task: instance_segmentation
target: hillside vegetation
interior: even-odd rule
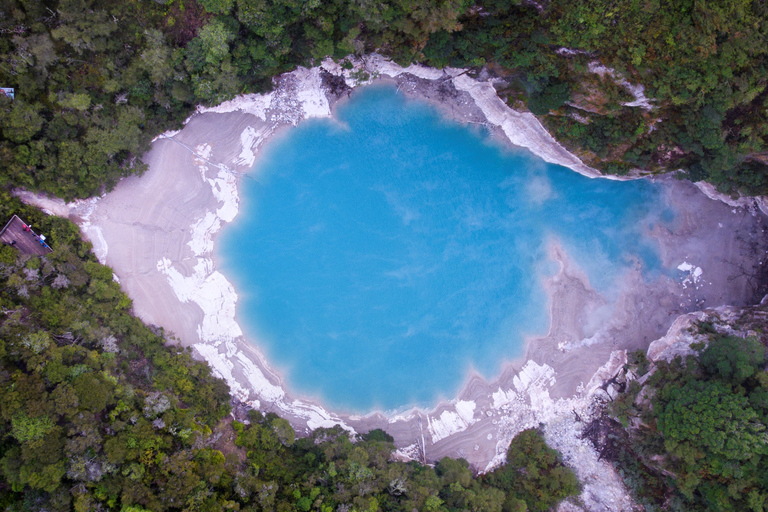
[[[490,70],[501,96],[513,107],[530,109],[569,148],[606,173],[684,171],[691,180],[707,179],[726,192],[768,194],[768,3],[762,0],[615,0],[487,1],[443,0],[0,0],[0,87],[15,88],[15,98],[0,95],[0,220],[16,212],[49,235],[54,252],[43,258],[20,256],[12,247],[0,247],[0,510],[25,511],[319,510],[543,511],[578,492],[578,482],[535,430],[524,431],[511,444],[506,465],[485,477],[474,478],[465,461],[443,459],[435,467],[391,461],[392,440],[381,430],[356,438],[338,429],[317,431],[299,440],[284,419],[252,412],[248,423],[231,420],[228,389],[207,366],[131,315],[131,303],[107,269],[96,261],[74,225],[20,204],[8,191],[18,186],[68,199],[91,196],[114,186],[121,177],[144,171],[141,157],[156,134],[179,126],[198,104],[214,104],[242,93],[267,91],[274,75],[321,60],[378,51],[405,65],[412,62]],[[648,510],[766,510],[768,506],[768,391],[763,340],[727,337],[717,331],[698,357],[657,365],[654,375],[616,400],[611,441],[617,465]],[[651,107],[639,100],[633,85],[643,85]],[[638,355],[636,372],[648,366]]]
[[[120,177],[144,170],[140,159],[152,137],[170,127],[178,127],[197,104],[213,104],[245,92],[267,90],[276,74],[329,57],[379,51],[404,64],[417,61],[436,66],[488,67],[506,80],[498,86],[511,105],[529,107],[568,146],[605,172],[625,173],[634,167],[654,171],[685,169],[693,180],[707,179],[725,190],[758,193],[768,192],[766,143],[768,139],[766,73],[768,6],[760,0],[644,1],[554,0],[542,3],[507,0],[488,0],[474,4],[464,0],[315,1],[275,0],[133,0],[128,2],[109,0],[0,0],[0,86],[16,88],[15,100],[0,96],[0,184],[44,191],[67,199],[89,196],[114,185]],[[635,99],[621,80],[644,85],[654,109],[623,105]]]
[[[16,213],[50,235],[53,252],[43,258],[25,256],[9,246],[0,246],[0,511],[118,511],[122,512],[207,511],[413,511],[544,511],[580,490],[578,481],[536,430],[525,430],[512,441],[506,466],[476,479],[465,460],[441,459],[435,467],[393,461],[393,439],[381,430],[353,437],[340,428],[315,430],[310,437],[297,439],[289,423],[273,414],[250,413],[248,424],[231,420],[228,385],[212,375],[207,364],[193,359],[189,351],[168,343],[161,331],[147,327],[130,314],[131,302],[113,279],[111,269],[98,263],[70,221],[47,216],[0,191],[0,218]]]
[[[697,351],[685,358],[679,356],[669,361],[649,362],[641,351],[626,369],[634,376],[624,392],[613,401],[608,411],[618,421],[608,428],[609,433],[601,440],[605,454],[612,459],[646,510],[695,511],[745,511],[760,512],[768,510],[768,377],[766,352],[768,311],[765,305],[746,309],[736,321],[700,323],[697,327],[702,342],[692,347]]]

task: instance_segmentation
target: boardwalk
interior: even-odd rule
[[[14,215],[0,233],[0,239],[3,244],[10,245],[18,249],[24,254],[37,255],[41,256],[52,252],[51,248],[41,242],[40,237],[34,233],[31,229],[28,231],[24,229],[26,225],[18,216]]]

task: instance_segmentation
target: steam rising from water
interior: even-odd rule
[[[256,170],[259,181],[243,180],[243,210],[234,224],[224,230],[219,258],[240,295],[238,316],[247,333],[259,340],[266,355],[287,377],[289,387],[306,395],[316,395],[333,406],[362,410],[431,403],[438,397],[454,395],[470,367],[492,378],[503,361],[522,355],[524,337],[545,334],[549,326],[548,305],[541,283],[553,270],[546,256],[546,242],[557,239],[600,291],[608,293],[628,267],[639,261],[651,272],[659,270],[654,245],[644,234],[656,211],[663,210],[658,189],[647,182],[617,182],[587,179],[569,170],[493,146],[481,134],[442,120],[426,105],[406,102],[391,87],[367,87],[339,111],[341,123],[327,120],[308,121],[265,146]]]

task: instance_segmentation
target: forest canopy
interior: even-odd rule
[[[542,4],[510,0],[444,0],[364,2],[341,0],[299,2],[292,0],[141,0],[126,2],[103,0],[0,0],[0,86],[16,89],[14,99],[0,95],[0,185],[29,188],[69,199],[89,196],[110,188],[123,176],[144,171],[141,159],[154,135],[180,124],[198,104],[214,104],[242,93],[268,90],[275,75],[329,57],[339,59],[349,55],[378,51],[403,64],[420,61],[433,66],[487,67],[506,81],[500,92],[514,107],[530,108],[561,141],[592,165],[614,174],[639,169],[655,172],[684,169],[693,180],[707,179],[727,191],[768,192],[766,61],[768,24],[765,3],[758,0],[664,2],[556,0]],[[633,97],[619,79],[644,86],[653,108],[627,105]],[[611,69],[612,76],[594,74],[595,64]]]
[[[0,218],[16,214],[48,233],[53,252],[44,257],[27,256],[7,245],[0,246],[0,511],[99,511],[142,512],[231,510],[236,511],[437,511],[544,511],[581,491],[576,477],[536,429],[525,430],[512,441],[506,466],[476,478],[465,460],[442,459],[432,468],[415,461],[407,463],[394,460],[392,438],[380,429],[354,437],[340,427],[314,430],[309,437],[298,438],[286,419],[250,410],[247,421],[233,421],[226,382],[213,376],[208,365],[192,358],[189,350],[170,343],[161,330],[144,325],[130,313],[131,301],[114,281],[111,269],[98,263],[72,223],[23,205],[5,192],[0,192]]]
[[[743,337],[709,330],[712,325],[703,325],[708,338],[706,346],[698,346],[699,352],[684,359],[679,356],[669,362],[662,360],[653,364],[653,372],[643,376],[650,366],[643,356],[636,357],[630,369],[639,376],[612,405],[611,412],[626,426],[626,432],[613,438],[626,438],[615,463],[639,501],[649,510],[694,511],[723,511],[738,510],[763,512],[768,504],[768,374],[766,370],[767,352],[764,341],[756,336]],[[755,323],[751,328],[764,329],[765,306],[756,306]]]
[[[285,419],[253,412],[247,423],[231,421],[228,388],[187,351],[168,343],[162,331],[144,325],[130,314],[131,303],[107,269],[96,261],[74,225],[21,204],[8,192],[17,186],[70,199],[88,197],[113,187],[121,177],[145,171],[141,158],[155,135],[180,125],[199,104],[213,105],[242,93],[267,91],[275,75],[325,59],[379,52],[402,64],[465,67],[473,74],[484,68],[496,76],[499,93],[511,106],[532,111],[558,139],[588,163],[609,173],[684,171],[691,180],[708,180],[727,192],[768,194],[768,4],[761,0],[604,1],[440,0],[128,0],[0,0],[0,87],[14,90],[13,95],[0,94],[0,220],[17,213],[49,234],[54,252],[43,258],[22,256],[8,246],[0,250],[0,508],[11,510],[119,510],[129,512],[176,510],[472,510],[505,511],[546,510],[580,490],[577,481],[536,429],[522,432],[512,443],[505,466],[478,479],[464,461],[443,459],[433,467],[389,461],[394,446],[384,431],[353,439],[340,429],[320,430],[298,440]],[[620,470],[641,484],[646,505],[682,510],[764,510],[768,505],[766,426],[768,399],[764,349],[753,340],[719,336],[697,358],[661,365],[647,385],[656,392],[644,403],[636,386],[616,402],[616,416],[629,426],[637,447]]]

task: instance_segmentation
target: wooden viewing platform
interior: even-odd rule
[[[16,248],[24,254],[43,256],[53,251],[45,242],[44,239],[34,233],[17,215],[14,215],[0,232],[0,239],[3,243]]]

